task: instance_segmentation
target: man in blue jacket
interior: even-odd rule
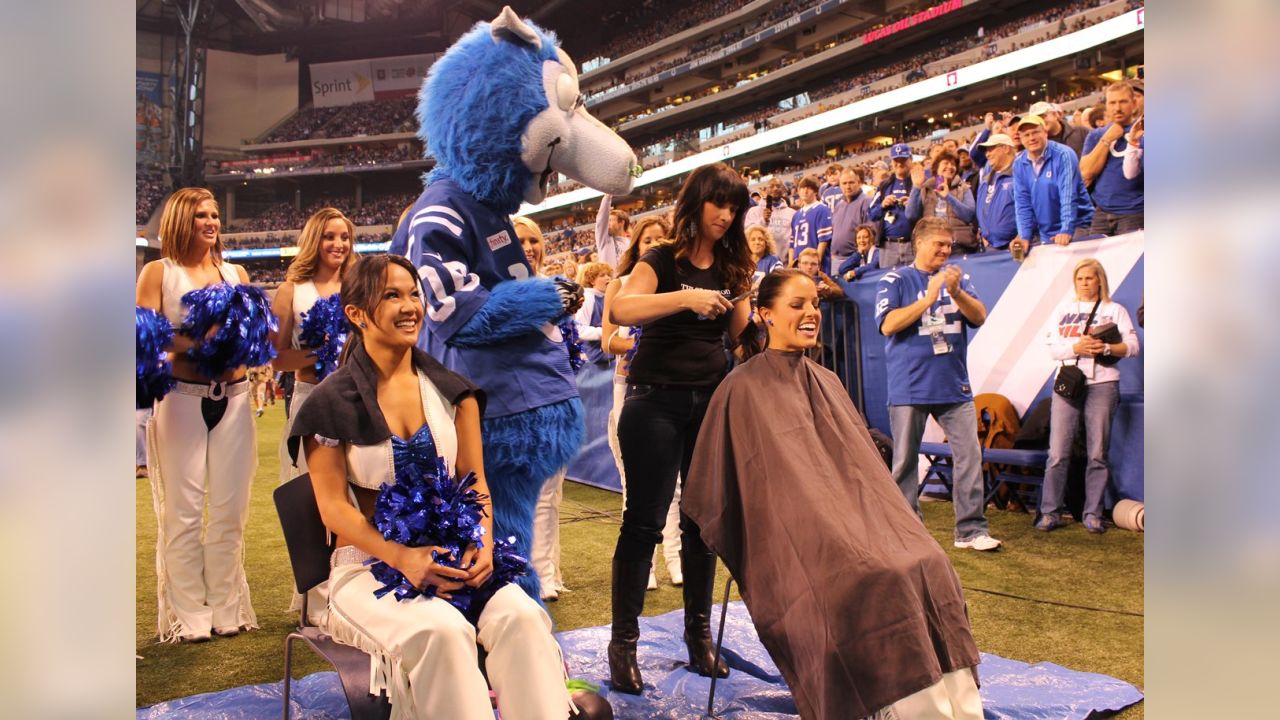
[[[1025,150],[1013,161],[1013,172],[1018,236],[1013,243],[1031,243],[1038,239],[1043,244],[1067,245],[1073,239],[1087,234],[1092,220],[1093,206],[1080,174],[1077,155],[1068,147],[1048,139],[1043,119],[1035,115],[1026,115],[1015,121],[1015,126]]]
[[[985,246],[1001,250],[1008,248],[1010,243],[1018,234],[1016,218],[1014,183],[1012,169],[1014,159],[1017,153],[1015,144],[1007,134],[999,133],[990,136],[986,141],[979,144],[985,154],[987,162],[980,172],[975,204],[979,236]]]

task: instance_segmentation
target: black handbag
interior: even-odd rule
[[[1089,333],[1093,337],[1109,345],[1121,343],[1123,339],[1115,323],[1113,322],[1107,322],[1094,327]],[[1100,355],[1094,358],[1094,361],[1106,367],[1114,366],[1123,357],[1115,355]]]
[[[1087,384],[1086,376],[1078,367],[1079,356],[1077,354],[1076,359],[1077,365],[1067,366],[1064,361],[1057,374],[1053,387],[1053,391],[1060,396],[1069,400],[1077,399],[1084,394]],[[1100,304],[1100,297],[1093,307],[1084,327],[1084,333],[1087,334]]]

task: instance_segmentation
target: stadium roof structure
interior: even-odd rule
[[[556,31],[568,52],[575,57],[600,43],[602,15],[628,4],[629,0],[422,0],[136,0],[136,31],[168,34],[181,30],[176,7],[189,8],[199,5],[209,19],[200,30],[210,49],[256,54],[283,53],[306,62],[323,62],[442,51],[477,21],[494,19],[506,4],[518,13]]]

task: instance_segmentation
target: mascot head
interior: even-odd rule
[[[438,164],[429,179],[445,174],[476,198],[502,212],[513,214],[524,200],[535,204],[545,199],[548,181],[557,172],[607,194],[624,195],[630,192],[641,167],[626,141],[586,113],[574,63],[558,45],[556,35],[520,18],[506,6],[492,23],[478,23],[433,64],[421,89],[417,111],[421,137]]]

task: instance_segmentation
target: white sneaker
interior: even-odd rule
[[[672,585],[678,587],[683,585],[683,581],[682,568],[679,566],[668,566],[668,570]]]
[[[982,551],[993,551],[997,549],[1002,545],[1001,541],[994,539],[985,533],[965,540],[955,540],[954,547],[962,549],[972,549]]]
[[[655,573],[651,570],[648,580],[647,589],[648,591],[656,590],[658,587],[657,581]]]

